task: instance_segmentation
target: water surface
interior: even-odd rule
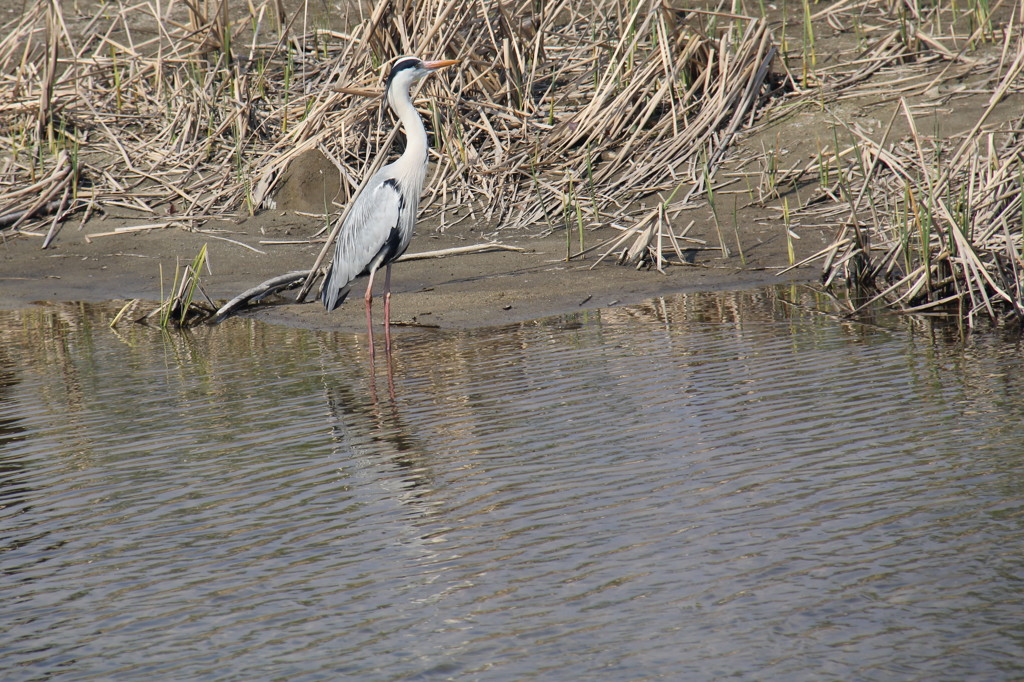
[[[172,336],[142,328],[107,329],[111,310],[72,305],[0,312],[0,674],[5,679],[558,679],[1012,679],[1024,676],[1024,496],[1024,365],[1018,343],[991,333],[961,340],[914,321],[845,322],[816,311],[814,299],[784,290],[678,296],[630,306],[470,332],[406,330],[398,336],[390,374],[382,356],[371,374],[361,336],[282,328],[246,320]]]

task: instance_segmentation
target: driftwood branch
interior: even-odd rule
[[[257,286],[247,290],[232,299],[215,312],[209,321],[211,325],[219,323],[251,301],[257,301],[267,296],[287,289],[296,286],[310,275],[311,270],[302,270],[288,273],[269,279]]]

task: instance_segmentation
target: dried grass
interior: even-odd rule
[[[603,251],[635,266],[685,262],[678,244],[687,232],[672,228],[682,210],[710,200],[716,173],[741,131],[808,106],[825,109],[854,97],[888,98],[912,129],[918,113],[899,98],[921,97],[966,79],[991,93],[990,105],[972,130],[954,140],[874,138],[847,121],[841,123],[848,143],[805,164],[774,170],[759,184],[762,201],[786,201],[784,186],[823,168],[839,171],[817,200],[792,209],[796,221],[812,216],[846,226],[836,244],[821,253],[828,281],[882,282],[880,296],[910,311],[959,302],[966,317],[1021,311],[1021,122],[995,124],[987,118],[1000,101],[1022,90],[1024,8],[995,3],[841,0],[817,11],[805,2],[799,50],[791,50],[784,4],[780,18],[677,8],[668,0],[423,0],[418,3],[378,0],[348,33],[315,27],[302,11],[287,16],[279,0],[264,0],[231,9],[226,2],[107,4],[84,29],[69,30],[61,2],[36,3],[0,33],[0,191],[0,230],[45,229],[47,245],[69,216],[119,208],[196,230],[206,221],[268,206],[290,161],[314,148],[336,163],[344,183],[336,204],[344,206],[373,167],[386,158],[397,135],[377,97],[387,61],[400,54],[463,59],[458,69],[428,83],[431,95],[420,102],[435,134],[435,171],[423,207],[444,226],[469,215],[501,229],[566,230],[568,258],[571,232],[598,225],[622,225],[623,235]],[[816,37],[824,25],[864,36],[859,51],[830,64],[817,58]],[[998,59],[977,57],[976,46],[1002,44]]]
[[[379,89],[383,63],[402,53],[462,58],[462,67],[432,96],[438,167],[426,206],[443,215],[470,204],[499,228],[552,227],[566,200],[586,205],[588,221],[605,221],[637,211],[636,201],[703,178],[694,161],[702,154],[716,167],[733,135],[763,101],[775,48],[762,18],[680,11],[654,0],[545,3],[441,0],[402,3],[380,0],[351,35],[317,29],[296,33],[299,15],[268,28],[280,5],[267,2],[251,6],[250,15],[229,19],[225,3],[211,3],[212,16],[190,3],[185,17],[176,17],[174,2],[162,15],[150,4],[112,6],[105,27],[100,15],[88,37],[74,37],[67,29],[59,2],[39,3],[6,31],[0,50],[4,142],[11,151],[0,174],[0,218],[13,228],[43,216],[42,205],[70,190],[59,216],[86,207],[126,206],[147,214],[170,213],[190,225],[268,204],[288,163],[309,149],[319,149],[339,166],[346,181],[341,206],[394,138],[378,100],[352,93]],[[156,29],[144,40],[133,27],[143,21]]]
[[[875,197],[884,197],[884,205],[874,207],[874,223],[862,222],[858,201],[850,201],[850,224],[827,252],[825,280],[827,284],[841,277],[858,284],[881,287],[876,297],[907,312],[936,311],[956,312],[973,327],[980,315],[995,319],[1005,313],[1019,320],[1024,314],[1024,251],[1021,197],[1024,192],[1024,117],[1009,126],[956,140],[924,140],[914,125],[914,133],[908,142],[887,149],[862,136],[859,141],[864,163],[878,169],[870,176],[850,178],[850,193],[860,197],[870,184]],[[912,118],[904,100],[899,106],[905,116]]]
[[[1024,115],[1010,120],[993,120],[993,112],[1011,93],[1024,93],[1024,8],[1019,9],[1000,30],[1001,52],[983,61],[965,57],[966,46],[980,39],[983,31],[998,32],[995,24],[982,22],[963,40],[964,50],[937,49],[935,40],[926,40],[922,49],[946,61],[937,74],[919,70],[916,77],[888,90],[895,106],[880,139],[846,121],[835,121],[849,145],[834,151],[818,162],[840,170],[831,194],[835,201],[803,206],[799,214],[835,222],[844,226],[833,245],[808,260],[823,259],[825,284],[844,281],[859,288],[857,311],[881,301],[904,312],[954,314],[973,328],[981,318],[1024,321],[1024,215],[1021,198],[1024,193]],[[969,92],[961,81],[969,75],[975,82],[986,83],[987,101],[970,130],[950,137],[923,134],[919,121],[933,119],[939,106],[948,106],[957,93]],[[955,94],[910,106],[908,96],[935,93],[938,85],[956,84],[945,90]],[[900,120],[909,134],[892,140],[890,130]]]

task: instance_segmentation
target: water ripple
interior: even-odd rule
[[[0,576],[7,637],[0,647],[3,677],[290,679],[710,679],[732,676],[793,679],[1019,677],[1024,644],[1020,622],[1021,544],[1022,363],[1015,349],[982,340],[959,348],[927,341],[911,329],[848,329],[817,316],[782,313],[763,292],[678,297],[624,309],[469,333],[412,332],[398,336],[390,389],[384,362],[371,375],[360,337],[267,327],[244,320],[176,341],[138,330],[127,341],[86,323],[52,339],[33,327],[31,314],[1,313],[0,334],[27,335],[0,355]]]

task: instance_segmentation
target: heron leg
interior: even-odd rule
[[[390,354],[391,350],[390,317],[390,302],[391,296],[390,283],[391,267],[390,263],[386,265],[385,274],[384,303],[385,327],[385,344],[387,353]]]
[[[374,356],[374,349],[371,308],[372,308],[372,291],[374,275],[377,269],[376,265],[372,265],[370,269],[366,291],[364,298],[368,333],[370,358],[372,363]]]

